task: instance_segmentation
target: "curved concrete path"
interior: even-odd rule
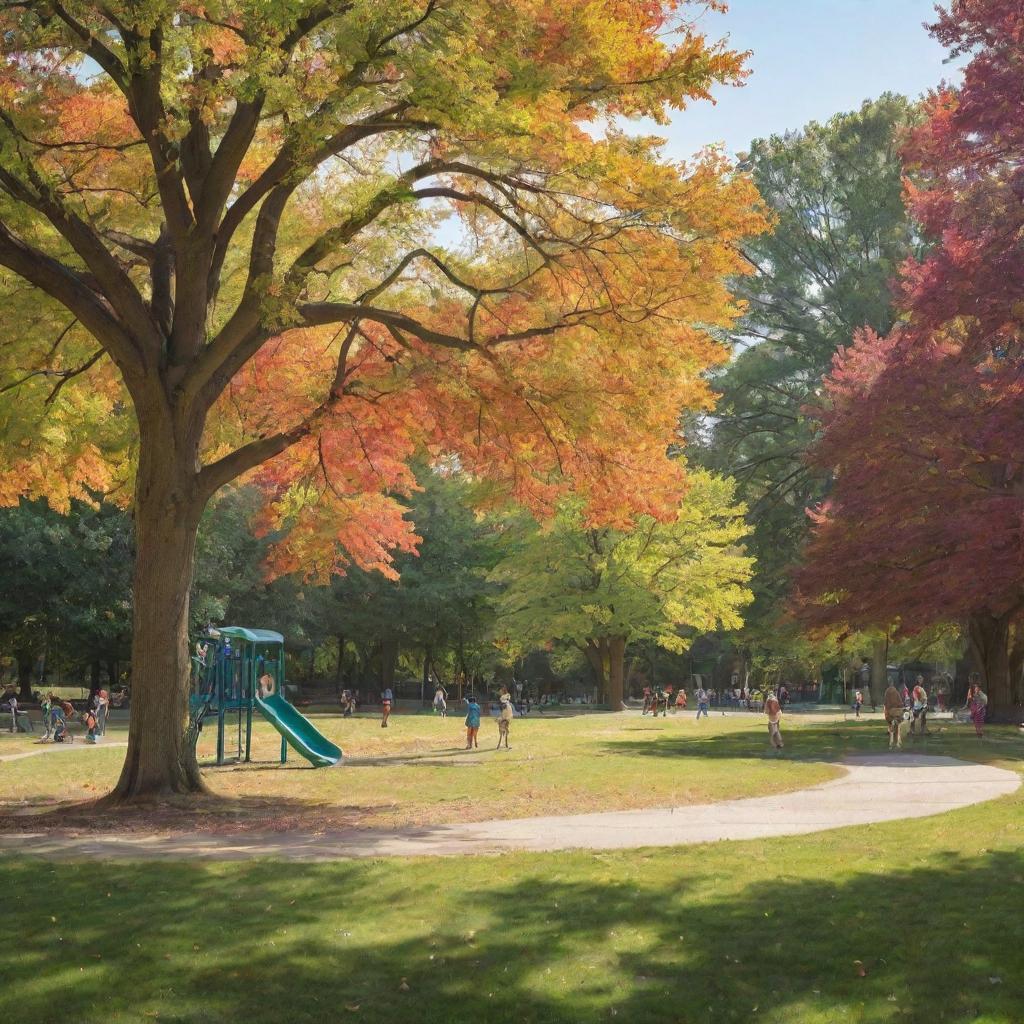
[[[114,748],[127,748],[127,741],[120,742],[116,741],[112,742],[106,741],[94,744],[88,744],[83,741],[79,744],[71,743],[60,744],[50,743],[39,743],[29,750],[0,756],[0,762],[10,762],[45,754],[76,752],[84,749],[95,750]]]
[[[1021,776],[1008,770],[941,757],[901,754],[851,757],[844,762],[845,776],[809,789],[769,796],[674,808],[621,811],[434,826],[394,831],[351,830],[317,833],[284,832],[221,836],[196,834],[139,836],[126,834],[64,836],[44,833],[0,834],[0,849],[43,856],[137,859],[183,858],[225,861],[272,857],[318,861],[369,857],[486,854],[510,850],[549,851],[575,849],[600,850],[688,844],[802,834],[848,826],[930,816],[1011,794],[1021,786]]]

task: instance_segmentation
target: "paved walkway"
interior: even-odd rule
[[[0,756],[0,762],[9,762],[49,753],[63,753],[79,751],[83,749],[127,748],[127,741],[104,741],[94,744],[85,743],[83,739],[79,742],[58,744],[50,742],[46,743],[40,743],[29,750],[17,753]]]
[[[96,834],[69,836],[39,833],[0,835],[0,849],[45,856],[138,859],[184,858],[222,861],[269,857],[319,861],[369,857],[484,854],[513,850],[613,849],[677,845],[811,833],[840,827],[928,816],[1011,794],[1021,786],[1021,777],[1012,771],[940,757],[909,754],[850,757],[845,763],[845,776],[806,790],[770,796],[683,807],[443,825],[389,832],[352,830],[316,833],[253,833],[240,836]]]

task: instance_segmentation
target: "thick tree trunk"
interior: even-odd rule
[[[189,482],[193,478],[166,448],[144,442],[140,460],[135,509],[136,563],[133,584],[132,686],[128,753],[113,798],[120,801],[202,791],[204,787],[192,747],[186,743],[190,665],[188,634],[189,597],[198,524],[202,506]]]
[[[431,648],[427,646],[424,653],[421,682],[421,704],[426,705],[429,699],[432,699],[432,691],[430,675],[431,657]]]
[[[588,640],[585,644],[580,645],[591,669],[595,683],[602,698],[607,690],[607,676],[606,672],[603,641]]]
[[[337,637],[338,643],[338,653],[336,665],[335,680],[336,693],[340,693],[342,687],[344,667],[345,637],[340,633]]]
[[[873,643],[871,661],[871,678],[870,693],[863,693],[864,700],[874,708],[882,704],[885,691],[888,684],[887,658],[888,652],[888,638],[881,638]]]
[[[394,688],[395,671],[398,659],[399,647],[397,640],[390,639],[381,642],[380,648],[381,658],[381,689]]]
[[[1017,721],[1020,712],[1018,696],[1016,692],[1015,680],[1011,678],[1009,650],[1010,615],[996,616],[985,613],[977,613],[968,618],[968,634],[971,650],[983,678],[983,688],[988,697],[988,721]]]
[[[623,706],[626,638],[622,636],[609,637],[607,641],[608,662],[609,666],[608,677],[607,703],[611,711],[621,711]]]
[[[18,689],[18,702],[28,702],[32,700],[33,682],[33,675],[36,657],[27,652],[18,652],[17,657]]]

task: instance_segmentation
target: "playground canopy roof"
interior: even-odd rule
[[[283,635],[275,631],[236,626],[228,626],[217,630],[221,635],[244,640],[255,643],[284,643]]]

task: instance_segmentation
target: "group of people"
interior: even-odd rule
[[[65,742],[70,740],[69,721],[79,717],[85,730],[86,743],[94,743],[105,734],[110,701],[109,692],[101,689],[92,694],[85,709],[77,711],[71,702],[49,692],[38,698],[41,712],[44,734],[40,742]],[[11,714],[11,733],[18,732],[18,715],[26,716],[27,712],[20,710],[17,693],[11,692],[4,695],[3,704]]]
[[[883,697],[884,716],[889,728],[891,745],[898,745],[900,721],[907,721],[909,735],[928,735],[929,695],[924,686],[924,676],[918,675],[912,689],[904,685],[901,692],[893,683],[888,686]],[[969,677],[967,697],[963,710],[967,712],[979,738],[983,738],[985,721],[987,714],[988,698],[982,689],[979,672],[972,672]],[[854,706],[858,718],[864,701],[862,690],[855,693]]]

